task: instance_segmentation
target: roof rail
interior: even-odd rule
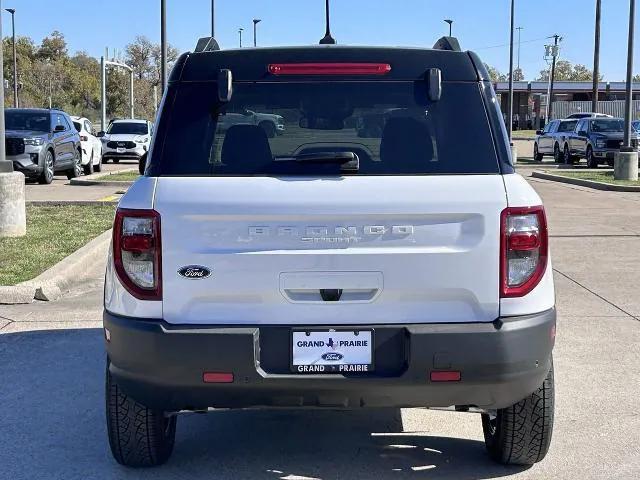
[[[433,49],[442,50],[461,52],[461,48],[458,39],[455,37],[447,36],[443,36],[435,43]]]
[[[219,44],[214,37],[203,37],[198,40],[194,53],[207,52],[215,51],[220,50]]]

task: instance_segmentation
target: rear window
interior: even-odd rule
[[[442,98],[436,102],[428,101],[425,82],[392,81],[350,82],[252,83],[235,83],[232,101],[224,105],[217,100],[217,84],[209,82],[186,82],[178,85],[174,103],[162,112],[168,119],[164,143],[154,146],[153,171],[161,175],[326,175],[346,173],[343,165],[329,160],[347,151],[356,155],[360,167],[347,173],[360,175],[498,174],[499,165],[479,85],[475,83],[456,82],[444,83]]]

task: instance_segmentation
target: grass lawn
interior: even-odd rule
[[[536,136],[536,130],[514,130],[511,135],[515,138],[513,139],[522,138],[535,138]]]
[[[34,278],[111,227],[113,221],[115,206],[27,206],[27,235],[20,238],[0,238],[0,285],[14,285]]]
[[[568,177],[600,182],[611,184],[628,186],[629,185],[640,186],[640,182],[638,181],[615,180],[613,172],[609,171],[597,172],[564,171],[563,171],[554,170],[546,173]]]
[[[140,175],[137,171],[130,171],[128,172],[122,172],[114,173],[110,175],[106,175],[95,179],[95,181],[117,181],[130,182],[134,181],[138,179]]]

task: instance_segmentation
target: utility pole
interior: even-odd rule
[[[517,60],[517,69],[520,70],[520,63],[521,43],[521,32],[523,29],[524,28],[520,26],[515,29],[518,30],[518,41]]]
[[[513,98],[514,94],[513,87],[513,64],[514,42],[514,18],[515,0],[511,0],[510,29],[510,35],[509,74],[509,86],[508,109],[508,120],[507,125],[509,141],[512,145],[513,110]]]
[[[6,160],[5,130],[4,97],[4,88],[5,84],[4,80],[3,57],[3,49],[0,47],[0,175],[4,173],[13,172],[13,163]],[[0,0],[0,39],[2,39],[2,32],[1,15],[2,1]],[[0,203],[5,200],[0,196]]]
[[[241,26],[238,30],[239,36],[239,47],[242,48],[242,33],[244,30]]]
[[[452,24],[455,22],[451,19],[446,19],[443,21],[449,25],[449,35],[451,38],[452,34]]]
[[[635,31],[635,0],[630,0],[629,15],[628,48],[626,86],[625,115],[625,124],[623,145],[616,154],[614,161],[614,178],[617,180],[627,180],[638,181],[638,154],[637,147],[631,147],[631,140],[632,128],[631,124],[633,112],[632,111],[632,102],[633,88],[632,84],[633,70],[634,35]]]
[[[559,49],[559,43],[563,38],[556,34],[551,37],[554,38],[554,45],[550,48],[552,48],[552,63],[550,81],[549,93],[548,104],[549,102],[548,110],[549,114],[548,115],[547,121],[550,121],[553,114],[553,99],[555,76],[555,70]]]
[[[594,56],[593,79],[592,104],[592,112],[598,112],[599,79],[599,68],[600,46],[601,9],[601,0],[596,0],[595,32],[594,47]]]
[[[13,56],[13,94],[14,98],[13,102],[14,108],[19,108],[18,87],[17,64],[16,34],[15,25],[15,14],[16,10],[11,8],[7,8],[6,11],[12,15],[12,34]]]
[[[164,92],[166,88],[167,84],[167,53],[166,18],[166,0],[161,0],[161,81],[162,91]]]
[[[261,22],[261,19],[253,19],[253,37],[254,47],[257,47],[257,24]]]

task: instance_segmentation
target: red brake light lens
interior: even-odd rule
[[[539,284],[546,270],[548,255],[548,238],[546,218],[543,206],[533,207],[511,207],[504,210],[501,216],[501,253],[500,280],[501,298],[520,297],[529,293]]]
[[[113,231],[113,250],[115,270],[121,282],[128,292],[135,297],[142,300],[162,300],[161,267],[160,215],[155,210],[139,210],[117,209]]]
[[[391,72],[391,65],[386,63],[289,63],[287,64],[268,64],[268,72],[275,75],[385,75]]]
[[[81,141],[85,141],[84,142],[88,141],[88,137],[86,136],[80,136]]]

